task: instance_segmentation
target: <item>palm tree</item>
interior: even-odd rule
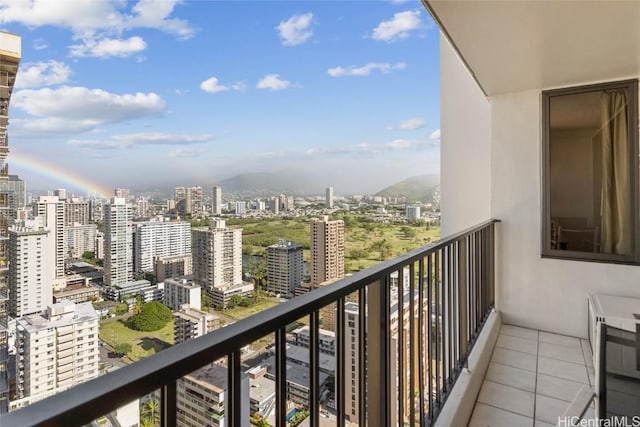
[[[134,315],[140,314],[142,312],[143,304],[142,295],[137,295],[136,297],[136,301],[132,311]]]
[[[143,406],[141,413],[143,418],[141,420],[143,423],[146,418],[152,423],[150,425],[154,426],[160,422],[160,406],[159,402],[155,399],[151,398],[152,399],[147,400]]]
[[[156,422],[154,422],[151,418],[145,417],[143,417],[141,418],[140,427],[156,427]]]

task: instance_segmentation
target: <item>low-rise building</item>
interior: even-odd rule
[[[213,364],[199,369],[177,381],[177,397],[176,401],[178,425],[186,427],[199,427],[203,426],[222,427],[227,426],[225,415],[227,379],[227,368]],[[244,374],[240,382],[242,401],[249,400],[249,378]],[[241,405],[243,413],[241,419],[249,420],[249,405]]]
[[[183,304],[178,311],[174,313],[174,331],[175,345],[183,342],[206,334],[220,327],[220,318],[213,314],[191,307],[187,304]]]
[[[266,377],[265,375],[267,371],[264,367],[258,366],[247,371],[246,373],[249,377],[250,391],[249,389],[250,409],[250,414],[254,417],[258,416],[266,420],[271,415],[275,408],[275,381]]]
[[[201,309],[201,287],[197,285],[189,278],[182,277],[184,278],[169,278],[164,281],[164,300],[166,305],[175,311],[180,309],[184,304],[188,304],[192,308],[199,310]]]
[[[212,301],[215,306],[223,308],[227,308],[233,296],[238,295],[243,298],[251,295],[254,289],[254,285],[249,283],[243,283],[237,285],[227,286],[211,287],[206,290]]]
[[[105,299],[113,301],[126,301],[127,299],[134,298],[141,294],[144,302],[157,301],[163,301],[164,293],[163,287],[151,284],[148,280],[136,280],[118,285],[105,287],[103,291]]]
[[[154,274],[158,282],[162,282],[169,278],[191,275],[193,271],[192,264],[192,254],[186,255],[178,255],[174,256],[158,257],[154,259]]]
[[[88,302],[99,298],[100,294],[100,289],[95,286],[87,286],[81,284],[77,285],[72,285],[68,286],[62,290],[53,293],[53,301],[54,303],[66,300],[76,303]]]
[[[16,392],[18,398],[32,397],[28,403],[38,400],[51,393],[86,381],[98,376],[99,354],[98,338],[99,328],[99,317],[90,303],[75,304],[69,301],[62,301],[48,306],[44,312],[25,316],[16,320],[17,376]]]

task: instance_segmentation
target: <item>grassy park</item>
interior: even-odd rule
[[[135,361],[152,355],[174,344],[174,329],[173,321],[168,322],[162,329],[151,332],[137,331],[129,328],[126,324],[126,320],[114,320],[112,321],[102,322],[100,326],[100,339],[108,343],[111,347],[115,347],[119,343],[128,343],[132,345],[132,351],[126,354],[130,360]]]
[[[347,272],[353,272],[368,268],[383,260],[391,258],[432,242],[440,238],[440,226],[428,226],[423,223],[413,223],[405,224],[399,223],[387,224],[369,221],[365,217],[351,214],[336,217],[345,221],[345,264]],[[284,219],[280,218],[264,219],[243,218],[229,221],[229,225],[243,228],[243,254],[265,256],[267,247],[275,243],[280,239],[291,240],[302,245],[305,249],[305,260],[309,261],[310,229],[310,218],[298,218]]]

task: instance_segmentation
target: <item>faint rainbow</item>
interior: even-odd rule
[[[101,184],[92,181],[83,176],[73,173],[58,166],[32,156],[11,151],[8,156],[7,161],[9,165],[9,173],[12,173],[11,166],[12,164],[42,176],[48,177],[60,182],[62,182],[76,189],[82,189],[92,194],[96,194],[100,196],[107,197],[112,193],[112,189],[106,187]]]

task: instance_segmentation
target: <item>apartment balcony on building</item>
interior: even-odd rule
[[[529,426],[568,425],[581,419],[594,425],[640,414],[640,172],[638,150],[638,90],[640,39],[640,2],[511,2],[422,0],[441,30],[441,202],[443,239],[389,260],[242,320],[167,349],[152,356],[1,417],[0,426],[62,426],[86,424],[134,400],[157,392],[161,405],[161,426],[171,426],[202,415],[213,425],[246,426],[249,408],[275,408],[272,414],[251,414],[255,422],[284,427],[298,412],[309,411],[309,425],[412,426]],[[302,320],[308,327],[308,340],[295,348],[296,355],[308,351],[308,361],[290,355],[290,326]],[[325,313],[332,313],[334,345],[331,365],[321,347]],[[271,335],[276,343],[259,355],[247,356],[243,348]],[[247,371],[246,359],[264,357],[270,363]],[[273,387],[274,401],[270,392],[258,393],[256,387]],[[191,415],[186,407],[208,409]]]

